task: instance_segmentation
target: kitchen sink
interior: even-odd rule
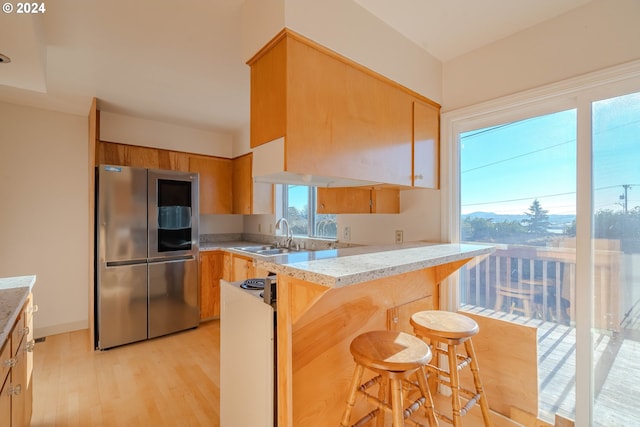
[[[265,256],[277,255],[281,254],[292,253],[307,252],[307,250],[297,250],[289,248],[277,247],[273,245],[262,245],[260,246],[253,246],[237,247],[233,248],[233,249]]]
[[[273,245],[259,245],[261,246],[256,246],[236,247],[232,249],[248,252],[255,253],[259,253],[257,252],[267,250],[278,249]]]

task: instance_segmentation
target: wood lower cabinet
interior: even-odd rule
[[[362,187],[343,187],[341,188],[317,188],[317,213],[328,214],[332,213],[337,214],[374,213],[400,213],[399,190],[395,189]]]
[[[34,347],[32,314],[33,310],[32,297],[30,294],[1,352],[2,375],[0,382],[4,385],[0,386],[0,425],[10,427],[25,427],[30,425],[32,410],[32,379],[33,363],[32,352]]]
[[[200,214],[231,214],[233,210],[232,195],[232,161],[229,159],[204,156],[197,156],[193,155],[189,157],[189,171],[199,173]]]
[[[206,251],[200,253],[200,319],[203,320],[211,318],[218,318],[220,315],[220,281],[223,277],[224,263],[224,253],[221,251]]]
[[[253,272],[253,265],[254,263],[252,258],[233,254],[231,263],[232,273],[232,281],[242,281],[254,277]]]
[[[250,278],[265,277],[270,273],[265,269],[256,267],[253,258],[236,254],[235,253],[225,252],[224,255],[222,278],[227,281],[231,282],[238,281],[242,281]]]

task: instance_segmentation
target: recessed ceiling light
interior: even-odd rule
[[[0,53],[0,63],[7,63],[11,62],[11,59],[7,56]]]

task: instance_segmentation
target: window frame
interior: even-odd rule
[[[284,217],[289,221],[288,209],[289,205],[289,193],[288,188],[290,185],[294,185],[302,187],[307,187],[307,204],[308,208],[307,223],[307,231],[306,235],[297,234],[293,236],[295,237],[321,239],[337,241],[337,225],[336,228],[336,236],[319,236],[315,234],[315,231],[317,223],[317,186],[307,186],[296,184],[277,184],[276,194],[280,196],[277,202],[277,208],[276,212],[278,217]]]
[[[576,250],[576,280],[587,288],[577,295],[576,306],[576,425],[593,425],[593,398],[591,325],[593,325],[593,314],[591,298],[594,287],[591,272],[592,236],[592,165],[591,104],[595,101],[640,91],[640,59],[625,64],[527,91],[445,113],[441,121],[441,138],[442,143],[441,158],[442,171],[441,182],[441,228],[443,241],[459,242],[460,230],[460,175],[459,134],[472,130],[549,113],[569,108],[577,108],[577,141],[576,236],[578,243]],[[460,307],[458,274],[454,274],[441,286],[440,307],[455,311]]]

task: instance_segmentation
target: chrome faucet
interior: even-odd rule
[[[293,235],[288,222],[286,218],[282,217],[281,218],[277,220],[276,225],[275,223],[276,230],[280,230],[282,225],[282,227],[286,226],[286,233],[283,229],[283,234],[286,236],[285,245],[286,248],[290,248],[292,240],[293,240]]]

